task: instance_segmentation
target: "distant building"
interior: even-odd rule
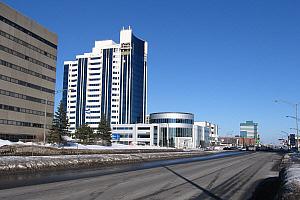
[[[84,124],[88,124],[93,128],[97,128],[99,122],[102,115],[105,115],[111,124],[124,124],[145,123],[146,112],[147,108],[147,56],[148,46],[146,42],[136,37],[130,28],[120,30],[120,43],[118,44],[111,40],[96,41],[91,53],[85,53],[82,55],[77,55],[75,61],[64,61],[64,82],[63,86],[66,91],[63,96],[70,124],[70,131],[75,133],[75,129]]]
[[[260,138],[258,132],[258,123],[254,123],[253,121],[247,121],[244,123],[240,123],[240,137],[243,138],[251,138],[255,139],[257,144],[260,142]]]
[[[205,121],[201,121],[199,122],[195,122],[194,124],[199,126],[206,127],[208,129],[209,133],[209,140],[210,146],[214,146],[218,144],[218,125],[214,124],[210,122]]]
[[[257,138],[258,136],[258,132],[257,130],[258,124],[253,122],[254,121],[247,121],[244,123],[240,123],[240,137],[247,138]]]
[[[44,123],[46,127],[45,133],[47,134],[50,126],[52,125],[52,121],[54,109],[54,94],[56,78],[57,42],[57,35],[13,9],[0,2],[0,89],[0,139],[6,139],[14,141],[23,140],[32,140],[34,139],[43,140],[44,136]]]
[[[252,138],[235,137],[219,137],[219,142],[221,146],[236,147],[241,147],[254,146],[256,143],[256,139]]]

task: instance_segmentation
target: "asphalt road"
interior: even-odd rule
[[[275,153],[259,152],[254,153],[243,154],[227,157],[199,161],[180,164],[166,165],[157,167],[114,173],[93,176],[71,180],[25,186],[0,190],[0,200],[23,200],[28,199],[32,200],[51,199],[59,200],[66,199],[90,200],[95,199],[108,200],[115,199],[119,200],[136,199],[161,199],[165,200],[170,199],[174,200],[193,199],[238,199],[245,200],[249,198],[254,190],[259,181],[272,176],[277,176],[278,172],[272,170],[273,166],[280,160],[281,156]]]

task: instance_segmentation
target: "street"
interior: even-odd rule
[[[57,200],[64,199],[120,199],[124,200],[131,199],[176,199],[180,200],[187,199],[240,199],[242,200],[250,198],[255,188],[259,181],[272,176],[277,176],[278,172],[272,170],[273,166],[281,159],[280,155],[275,153],[261,152],[247,153],[232,156],[186,163],[180,164],[166,165],[145,169],[100,175],[89,177],[71,180],[25,186],[0,190],[0,199],[5,200],[23,200],[28,199],[32,200],[49,199],[53,199]]]

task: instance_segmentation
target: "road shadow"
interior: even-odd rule
[[[170,167],[165,166],[164,168],[171,172],[182,179],[189,183],[200,190],[211,198],[217,200],[223,200],[223,199],[202,187],[197,184],[194,182],[188,179],[181,175],[169,168]]]
[[[255,190],[252,195],[248,200],[274,200],[280,188],[280,181],[279,177],[271,177],[263,180],[256,186]]]

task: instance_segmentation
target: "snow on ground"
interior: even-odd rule
[[[151,146],[133,145],[129,145],[119,144],[113,143],[112,146],[91,145],[87,145],[79,144],[75,142],[69,142],[68,144],[70,145],[61,147],[61,148],[70,149],[93,149],[97,150],[110,149],[175,149],[173,148],[163,147]],[[57,147],[57,145],[53,145],[48,143],[44,145],[45,144],[40,143],[24,142],[13,142],[6,140],[1,140],[0,138],[0,148],[1,146],[10,145],[17,145],[15,144],[22,145],[31,145]]]
[[[280,191],[278,195],[278,199],[293,200],[300,199],[300,158],[299,154],[295,153],[291,153],[293,154],[286,154],[283,158],[281,163],[285,166],[281,171],[280,174],[280,178],[282,182]]]
[[[293,200],[300,199],[300,164],[292,164],[292,165],[285,169],[281,175],[282,183],[283,183],[282,186],[281,191],[279,194],[279,198],[277,199]]]
[[[286,184],[290,184],[291,183],[299,185],[300,188],[300,164],[294,164],[292,165],[286,170],[285,175],[285,180]]]
[[[7,140],[1,140],[0,138],[0,147],[6,145],[12,145],[13,143]]]
[[[28,142],[25,143],[20,141],[18,142],[12,142],[8,140],[4,140],[0,139],[0,147],[7,145],[17,145],[15,144],[22,145],[34,145],[43,146],[43,145],[38,143]],[[48,145],[50,145],[49,143]]]

